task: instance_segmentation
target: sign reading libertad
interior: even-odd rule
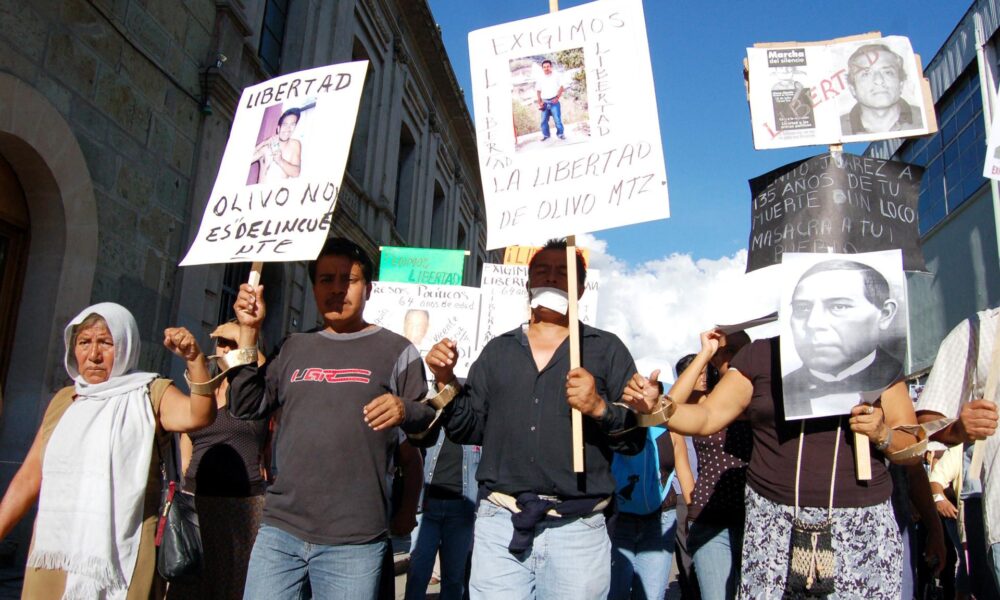
[[[242,94],[216,180],[196,237],[181,265],[235,262],[256,262],[310,260],[315,258],[330,228],[356,118],[368,61],[361,61],[311,69],[279,77],[245,89]]]
[[[497,248],[535,239],[603,229],[669,217],[666,177],[641,0],[602,0],[542,16],[473,31],[469,38],[478,148],[487,210],[488,248]]]
[[[820,42],[800,43],[759,44],[747,49],[749,98],[755,149],[765,149],[809,145],[823,145],[896,138],[928,134],[938,130],[929,85],[923,75],[919,60],[906,37],[867,35]]]

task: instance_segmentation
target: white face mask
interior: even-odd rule
[[[550,309],[564,315],[568,313],[568,296],[566,292],[557,288],[545,287],[539,287],[537,288],[531,288],[529,292],[530,296],[530,304],[531,308],[536,308],[540,306]]]

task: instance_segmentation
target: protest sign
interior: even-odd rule
[[[420,283],[442,285],[462,285],[465,258],[469,251],[425,248],[391,247],[381,247],[379,280],[385,282]]]
[[[371,296],[366,303],[364,316],[366,321],[377,324],[409,339],[424,357],[434,344],[444,338],[448,338],[456,342],[460,358],[455,366],[455,375],[466,378],[470,366],[475,357],[476,331],[479,315],[480,289],[461,286],[412,284],[377,281],[373,283]]]
[[[479,333],[477,347],[479,351],[492,339],[528,321],[530,316],[529,299],[527,287],[528,269],[526,265],[506,264],[502,265],[485,263],[483,267],[480,289],[482,294],[482,310],[479,319]],[[579,320],[592,326],[596,323],[597,306],[600,287],[600,272],[595,269],[588,269],[585,285],[585,293],[579,298]]]
[[[574,234],[669,217],[665,170],[641,0],[601,0],[562,11],[474,31],[469,36],[477,140],[487,214],[487,248],[493,249],[533,239]]]
[[[880,37],[874,34],[809,43],[792,42],[772,44],[759,44],[747,49],[748,91],[755,149],[765,149],[812,145],[827,145],[924,135],[938,130],[928,81],[923,76],[919,58],[913,51],[909,39],[901,36]]]
[[[781,299],[778,313],[781,343],[780,348],[784,414],[786,420],[846,414],[860,402],[874,403],[883,391],[902,376],[906,347],[906,290],[900,250],[857,254],[816,254],[788,253],[783,255]]]
[[[916,165],[842,153],[827,153],[787,165],[749,181],[752,197],[752,223],[748,246],[747,272],[781,262],[782,255],[787,252],[821,252],[854,253],[902,248],[905,270],[926,270],[919,244],[917,213],[920,184],[924,169]]]
[[[329,231],[349,149],[368,62],[360,61],[316,68],[285,75],[245,89],[240,99],[230,135],[198,233],[181,265],[219,263],[311,260],[316,257]]]
[[[983,177],[1000,180],[1000,111],[996,111],[993,117],[990,129],[983,173]]]
[[[515,245],[506,247],[503,260],[503,264],[524,265],[528,265],[535,253],[542,248],[538,246],[523,246]],[[590,257],[589,249],[576,247],[582,253],[585,263],[589,265]]]

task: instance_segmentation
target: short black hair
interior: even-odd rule
[[[817,263],[805,271],[796,284],[796,288],[806,279],[810,276],[829,271],[852,271],[859,272],[862,277],[862,284],[865,298],[875,307],[881,309],[890,296],[888,282],[881,273],[869,265],[845,259],[836,259]]]
[[[553,65],[553,61],[552,61],[548,59],[544,59],[540,64],[544,66],[547,62],[549,65]]]
[[[680,376],[696,358],[696,354],[691,353],[686,355],[679,359],[675,365],[675,377],[679,378]],[[718,382],[720,378],[718,370],[710,363],[706,365],[707,388],[710,392]]]
[[[568,245],[566,238],[554,238],[547,241],[544,246],[534,253],[529,261],[528,266],[529,272],[536,258],[541,252],[549,250],[561,250],[564,254]],[[578,246],[576,249],[577,275],[579,285],[585,284],[587,271],[587,266],[582,252]]]
[[[280,127],[285,119],[290,116],[295,116],[297,124],[301,119],[301,109],[297,108],[290,108],[283,113],[279,118],[276,126]]]
[[[372,260],[368,255],[359,245],[348,239],[340,237],[334,237],[326,240],[319,254],[315,260],[309,262],[309,274],[311,283],[315,285],[317,264],[320,259],[326,256],[342,256],[360,264],[366,283],[372,283],[373,265]]]

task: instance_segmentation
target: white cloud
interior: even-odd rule
[[[601,270],[601,285],[596,326],[616,333],[629,348],[640,371],[645,374],[658,367],[663,370],[662,380],[673,380],[673,364],[682,356],[699,348],[699,333],[717,324],[738,323],[765,315],[777,309],[777,268],[768,268],[744,275],[747,254],[745,250],[715,259],[693,260],[689,254],[675,254],[632,266],[607,253],[607,243],[588,234],[578,236],[578,245],[590,248],[590,266]],[[774,323],[749,330],[754,339],[778,334]]]

